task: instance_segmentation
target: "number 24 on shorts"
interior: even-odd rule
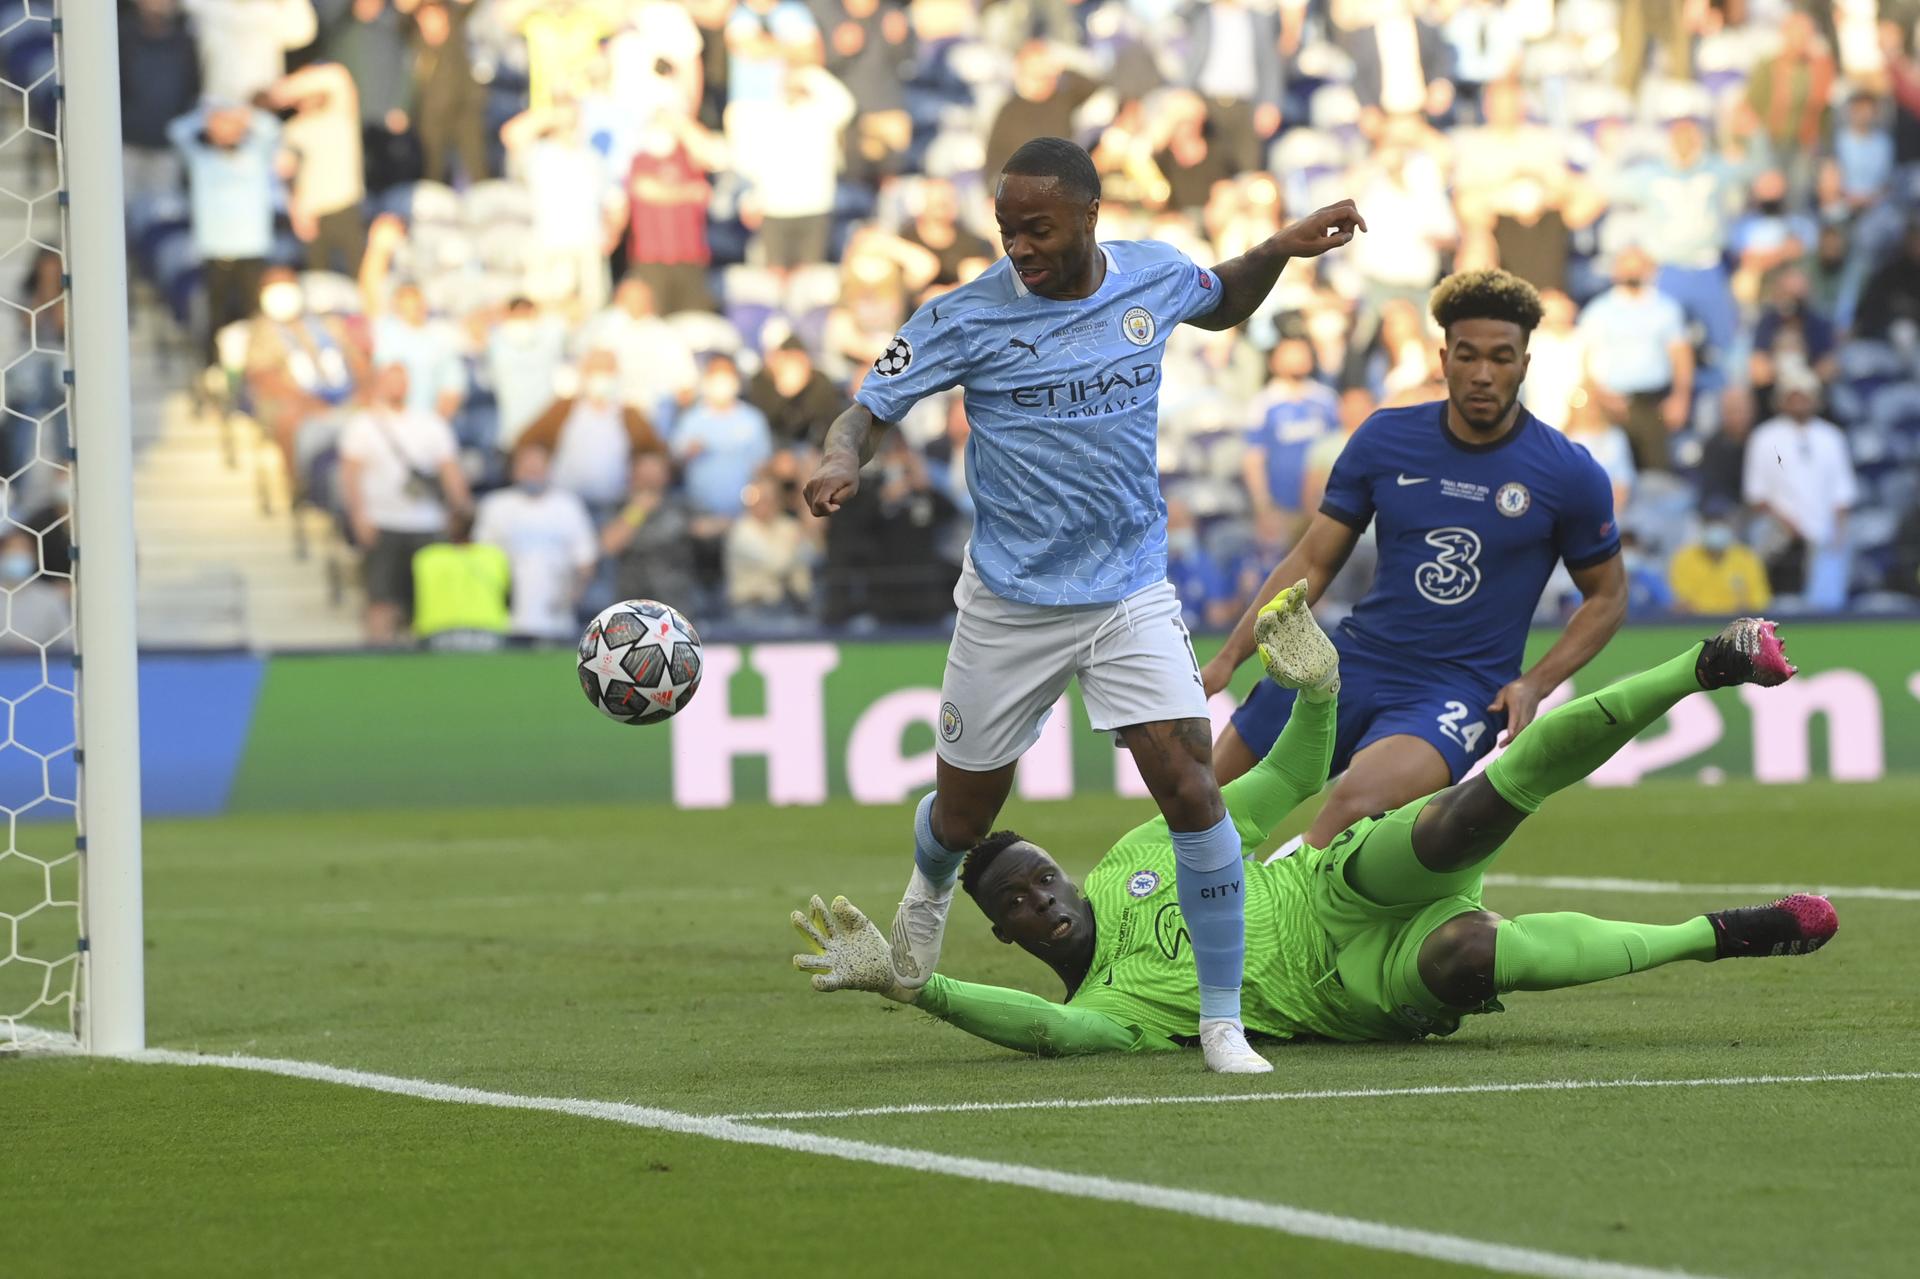
[[[1445,705],[1445,711],[1436,718],[1440,730],[1470,754],[1475,750],[1479,739],[1486,729],[1486,723],[1478,721],[1462,724],[1471,713],[1469,707],[1457,700],[1449,700]]]

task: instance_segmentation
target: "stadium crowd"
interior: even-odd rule
[[[1586,444],[1615,480],[1636,613],[1913,609],[1920,583],[1920,1],[1890,0],[1214,0],[134,0],[121,6],[129,241],[147,277],[285,458],[302,498],[332,508],[365,558],[370,637],[495,634],[571,639],[580,609],[626,595],[665,598],[696,618],[753,628],[924,625],[945,619],[968,523],[965,412],[956,395],[921,403],[882,450],[851,508],[822,523],[797,500],[818,440],[911,309],[993,262],[990,176],[1026,138],[1057,133],[1085,143],[1103,177],[1102,237],[1165,239],[1205,264],[1236,255],[1302,211],[1350,195],[1373,229],[1345,251],[1290,266],[1268,304],[1238,331],[1171,333],[1160,400],[1172,577],[1196,627],[1229,625],[1315,507],[1340,446],[1376,406],[1443,396],[1426,294],[1447,271],[1498,264],[1534,282],[1547,303],[1523,397],[1537,416]],[[1369,572],[1361,553],[1330,598],[1351,603]],[[1573,603],[1565,581],[1541,605],[1547,619]]]

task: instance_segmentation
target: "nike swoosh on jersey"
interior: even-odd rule
[[[1429,482],[1431,477],[1408,477],[1403,473],[1397,474],[1396,481],[1398,486],[1409,486]]]

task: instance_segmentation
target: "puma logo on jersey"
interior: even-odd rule
[[[1036,343],[1030,343],[1017,338],[1010,338],[1007,345],[1011,348],[1017,347],[1028,351],[1036,360],[1040,358]]]

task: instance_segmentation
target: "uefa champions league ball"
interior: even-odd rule
[[[627,600],[604,609],[587,627],[578,648],[578,676],[587,700],[608,717],[629,725],[662,722],[686,707],[699,687],[703,665],[701,641],[691,624],[673,607],[651,600]]]

